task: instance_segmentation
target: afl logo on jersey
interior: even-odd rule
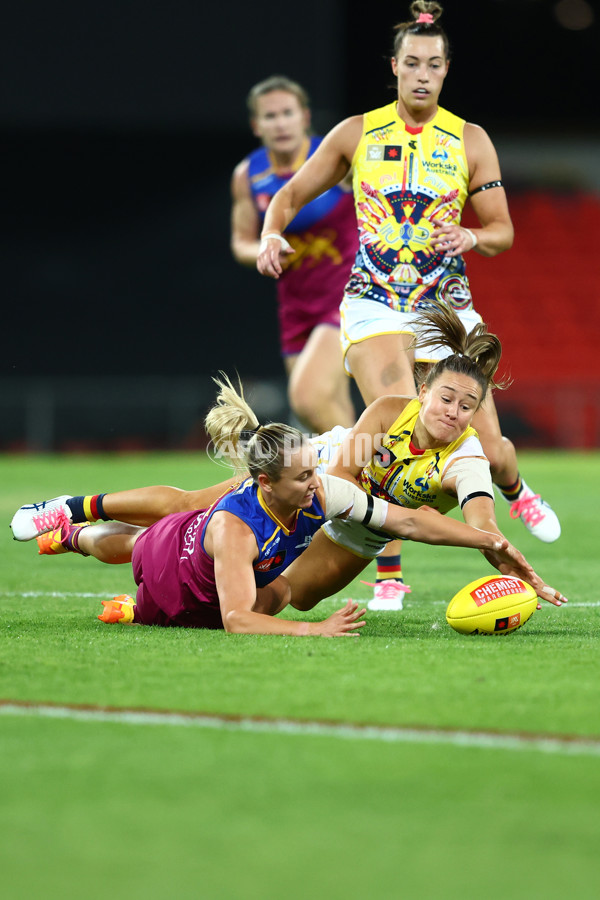
[[[367,145],[367,153],[366,158],[370,161],[399,161],[402,156],[402,145]]]

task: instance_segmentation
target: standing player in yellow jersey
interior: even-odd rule
[[[410,347],[415,331],[415,318],[432,300],[441,301],[456,311],[468,332],[482,319],[474,310],[463,255],[473,250],[491,258],[512,246],[513,232],[496,152],[486,132],[437,105],[450,62],[447,36],[437,21],[443,9],[439,3],[417,1],[411,4],[412,21],[397,25],[392,68],[397,79],[398,99],[383,108],[344,120],[331,131],[302,170],[275,195],[266,214],[263,235],[268,236],[256,264],[261,273],[278,279],[281,273],[278,237],[304,204],[344,177],[351,168],[361,247],[341,304],[342,340],[347,371],[355,376],[366,404],[389,394],[415,395],[414,363],[431,365],[448,351],[430,346],[413,352]],[[560,525],[554,511],[520,478],[514,445],[502,435],[493,399],[490,394],[477,412],[475,422],[497,486],[511,506],[511,516],[520,518],[536,537],[549,543],[560,536]],[[375,596],[369,608],[402,608],[402,590],[399,554],[381,557]],[[468,196],[481,226],[474,231],[460,226],[461,212]]]

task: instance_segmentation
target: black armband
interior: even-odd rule
[[[362,522],[363,525],[368,525],[373,515],[374,505],[373,498],[371,495],[367,495],[367,510],[363,519]]]
[[[490,498],[493,502],[494,496],[485,491],[476,491],[471,493],[464,497],[460,506],[461,510],[463,509],[466,503],[475,498],[483,496]]]
[[[477,193],[482,192],[495,187],[499,187],[503,186],[502,180],[495,180],[497,181],[492,181],[482,185],[469,192],[469,196],[472,196]]]

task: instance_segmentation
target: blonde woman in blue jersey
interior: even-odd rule
[[[445,347],[451,354],[434,365],[417,397],[389,396],[373,402],[352,430],[337,430],[310,443],[301,433],[282,425],[257,427],[259,421],[228,384],[220,392],[216,409],[207,419],[207,429],[215,441],[235,444],[240,431],[255,431],[242,460],[252,477],[242,487],[245,499],[231,489],[235,479],[204,491],[188,492],[162,486],[88,497],[65,497],[21,507],[11,523],[15,539],[23,541],[38,537],[42,553],[59,553],[75,536],[79,549],[107,562],[102,547],[93,546],[94,531],[102,538],[104,532],[74,524],[90,518],[115,518],[139,527],[160,520],[154,528],[159,538],[170,528],[160,522],[197,522],[208,529],[206,507],[238,517],[246,522],[240,544],[223,540],[221,567],[229,596],[236,598],[236,585],[247,584],[241,618],[235,611],[231,619],[256,628],[256,587],[250,588],[250,572],[281,574],[286,582],[273,582],[270,599],[307,609],[346,586],[399,535],[424,542],[477,547],[503,575],[523,578],[535,588],[539,597],[560,606],[565,597],[544,583],[518,551],[508,543],[496,525],[490,467],[471,422],[494,380],[501,353],[500,341],[479,323],[468,335],[453,310],[443,307],[421,315],[419,340]],[[267,508],[275,500],[270,526],[279,524],[282,545],[267,552],[246,512],[240,513],[240,502],[269,526]],[[262,446],[272,440],[278,449],[291,436],[297,444],[285,466],[279,449],[272,467]],[[469,528],[439,515],[458,505]],[[289,630],[291,623],[266,626],[262,618],[263,633],[307,633]],[[319,459],[326,460],[334,444],[339,446],[325,474],[318,475]],[[299,511],[305,510],[304,533],[296,532]],[[213,607],[221,595],[217,582],[212,591]],[[65,528],[58,541],[52,530]],[[219,501],[224,494],[233,500]]]
[[[481,320],[473,305],[463,255],[473,251],[490,258],[510,248],[513,241],[513,231],[496,152],[487,132],[440,107],[438,101],[450,64],[448,39],[438,20],[443,8],[439,3],[416,1],[410,7],[413,19],[397,26],[391,65],[397,80],[398,100],[379,109],[344,120],[333,129],[305,165],[274,197],[265,216],[262,247],[256,264],[261,273],[277,279],[282,274],[279,258],[280,242],[289,222],[305,204],[352,171],[360,247],[342,302],[342,343],[347,371],[354,376],[367,405],[388,394],[415,395],[414,365],[433,365],[447,351],[431,346],[413,347],[417,315],[433,301],[445,303],[458,314],[468,332]],[[491,394],[478,409],[475,421],[496,485],[511,505],[511,510],[539,540],[554,541],[560,536],[560,525],[554,511],[520,478],[514,445],[502,435]],[[472,230],[461,226],[461,212],[468,197],[481,226]]]
[[[90,526],[72,521],[78,517],[68,503],[54,501],[22,508],[11,523],[15,536],[26,540],[25,525],[34,527],[42,554],[55,555],[69,551],[110,563],[131,562],[137,589],[136,600],[124,594],[104,603],[105,609],[100,617],[104,622],[177,627],[223,629],[235,633],[342,636],[357,633],[364,611],[351,601],[322,622],[299,622],[277,617],[293,596],[284,571],[304,553],[325,521],[339,517],[384,530],[386,534],[430,543],[474,547],[490,553],[510,567],[516,566],[529,581],[534,573],[522,557],[502,536],[416,509],[403,508],[370,495],[346,479],[317,474],[318,452],[297,429],[278,423],[258,427],[258,420],[227,379],[218,382],[220,389],[214,409],[207,415],[206,429],[229,457],[244,463],[242,482],[229,486],[208,509],[197,494],[191,510],[172,511],[147,528],[116,521]],[[253,432],[240,452],[242,434]]]

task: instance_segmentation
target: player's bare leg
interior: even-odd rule
[[[131,562],[133,548],[138,537],[143,533],[144,529],[119,522],[112,522],[108,523],[101,523],[82,529],[79,539],[79,547],[82,552],[95,558],[102,562],[110,564],[120,564]]]
[[[385,334],[369,338],[351,345],[347,352],[347,359],[364,401],[367,406],[382,396],[398,394],[416,398],[416,392],[413,372],[414,362],[414,352],[408,349],[412,339],[412,334]]]
[[[276,615],[284,609],[289,604],[291,597],[291,591],[289,583],[285,576],[281,575],[268,585],[261,588],[257,588],[257,595],[256,600],[253,606],[253,611],[269,615]]]
[[[537,494],[530,488],[519,473],[516,450],[512,442],[502,434],[493,395],[489,392],[473,419],[473,426],[478,432],[485,454],[489,461],[493,480],[500,494],[511,506],[511,518],[520,518],[527,529],[535,536],[545,542],[554,542],[561,534],[560,522],[551,507]]]
[[[232,478],[211,487],[195,491],[187,491],[168,486],[153,486],[106,494],[103,498],[103,508],[106,516],[111,519],[143,527],[147,527],[169,514],[205,509],[222,496],[231,485],[239,482],[239,478]]]
[[[313,538],[307,550],[285,570],[285,577],[289,583],[291,591],[291,605],[298,610],[309,610],[324,598],[331,596],[347,587],[350,581],[361,573],[370,561],[356,556],[333,542],[320,530]]]
[[[122,564],[131,562],[133,548],[136,540],[145,529],[119,522],[72,524],[64,517],[62,522],[53,530],[37,537],[37,542],[40,554],[53,556],[67,552],[71,552],[84,556],[92,556],[102,562],[110,564]]]
[[[184,512],[207,508],[224,494],[229,487],[239,482],[239,478],[235,477],[211,487],[196,491],[186,491],[167,486],[153,486],[112,493],[82,496],[62,495],[53,499],[24,505],[14,515],[11,523],[14,539],[21,541],[27,541],[53,531],[65,521],[75,524],[80,524],[87,521],[115,520],[142,527],[147,527],[170,513]]]
[[[319,434],[331,429],[336,425],[351,427],[356,419],[351,399],[349,381],[344,372],[338,329],[328,325],[320,325],[313,330],[305,346],[299,355],[286,357],[285,364],[289,379],[288,390],[290,406],[297,417],[313,432]]]
[[[519,474],[516,451],[512,442],[502,435],[501,429],[493,396],[490,390],[481,406],[475,414],[472,424],[478,433],[486,456],[489,462],[493,481],[499,485],[507,485],[515,482]]]
[[[412,334],[387,334],[370,338],[352,345],[347,352],[348,362],[367,405],[382,396],[394,394],[416,397],[416,390],[413,370],[414,364],[414,354],[409,348],[412,338]],[[377,560],[377,573],[373,596],[367,607],[372,610],[402,610],[404,594],[411,589],[403,581],[401,561],[402,541],[391,541]]]

